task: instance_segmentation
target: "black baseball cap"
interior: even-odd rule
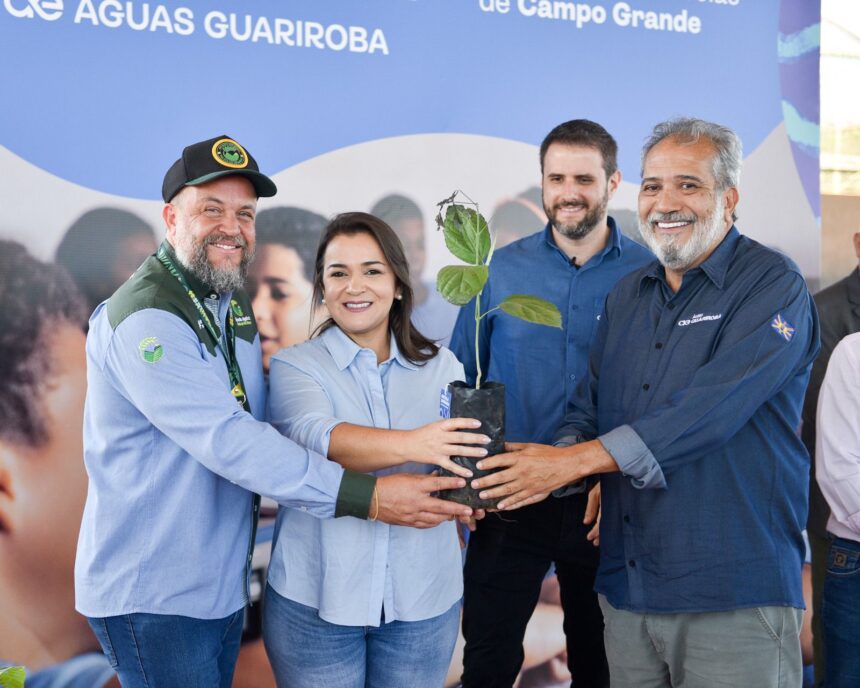
[[[186,186],[203,184],[227,175],[240,175],[245,177],[253,184],[258,197],[270,197],[276,194],[277,188],[273,181],[261,173],[255,160],[237,141],[225,134],[208,140],[189,145],[183,151],[182,155],[170,168],[165,175],[162,187],[162,195],[165,202],[169,201]]]

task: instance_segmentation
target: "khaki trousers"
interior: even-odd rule
[[[788,607],[763,607],[711,613],[644,614],[614,609],[601,594],[599,600],[604,615],[606,652],[609,664],[611,688],[800,688],[802,684],[802,666],[799,636],[803,611]]]

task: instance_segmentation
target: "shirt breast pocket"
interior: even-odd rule
[[[512,359],[545,362],[556,359],[564,350],[564,334],[563,330],[524,321],[502,312],[494,322],[493,342],[494,358],[497,353],[501,353],[504,359]],[[501,346],[502,350],[497,349]]]

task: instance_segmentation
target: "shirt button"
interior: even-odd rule
[[[623,518],[624,522],[629,524],[630,523],[630,519],[629,515],[624,515]]]
[[[576,379],[576,378],[575,374],[570,374],[569,377],[570,380],[572,381]]]
[[[663,344],[659,342],[655,344],[655,348],[659,350],[660,349],[662,349],[663,345]]]
[[[628,565],[632,568],[636,568],[636,564],[635,560],[632,559],[628,561]]]
[[[643,390],[648,391],[650,387],[651,386],[647,383],[644,383],[642,387]]]
[[[670,310],[675,308],[675,307],[674,303],[669,303],[667,306]]]

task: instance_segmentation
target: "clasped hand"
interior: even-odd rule
[[[477,464],[481,470],[503,469],[469,483],[473,488],[481,490],[479,496],[483,499],[503,498],[497,507],[501,510],[515,509],[544,500],[554,490],[575,481],[571,474],[568,448],[529,443],[506,443],[506,453],[484,459]]]
[[[419,475],[407,473],[398,473],[378,478],[376,485],[378,505],[377,520],[393,525],[401,525],[419,528],[431,528],[445,521],[457,518],[467,523],[474,517],[479,517],[483,514],[477,514],[469,507],[450,501],[446,501],[433,496],[436,492],[463,487],[466,481],[458,477],[446,477],[434,475]]]

